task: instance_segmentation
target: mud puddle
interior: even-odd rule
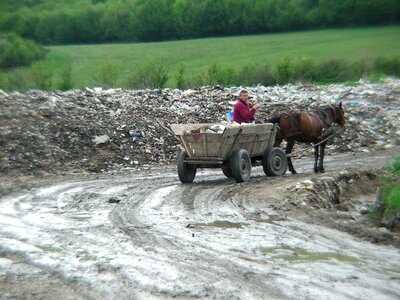
[[[256,169],[250,183],[237,184],[225,178],[219,170],[199,172],[194,184],[181,185],[174,170],[161,173],[102,176],[93,180],[77,178],[7,195],[0,199],[0,281],[1,299],[25,298],[44,299],[177,299],[203,298],[220,299],[333,299],[356,299],[363,298],[396,299],[400,298],[400,250],[390,245],[377,245],[341,231],[318,219],[318,212],[315,207],[302,205],[302,200],[295,206],[286,198],[297,184],[312,177],[310,160],[294,162],[301,175],[288,175],[278,178],[266,178]],[[334,160],[327,160],[326,168],[333,171],[360,164],[373,166],[387,160],[388,154],[377,154],[371,159],[371,154],[358,157],[344,155]],[[308,214],[300,211],[313,209],[316,213]],[[312,222],[303,216],[314,216],[316,221]]]

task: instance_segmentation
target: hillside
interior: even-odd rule
[[[185,77],[189,78],[199,76],[214,64],[222,68],[221,72],[229,72],[229,69],[246,72],[245,67],[256,65],[261,68],[267,65],[273,66],[287,57],[295,61],[306,58],[311,59],[316,63],[329,60],[343,60],[353,62],[363,62],[370,63],[379,56],[399,58],[400,44],[400,25],[399,26],[381,27],[333,30],[326,30],[289,33],[218,38],[154,43],[113,44],[95,45],[55,46],[47,48],[51,51],[46,61],[56,73],[65,63],[70,62],[73,67],[72,71],[76,87],[94,86],[96,79],[92,74],[101,72],[109,65],[113,65],[108,72],[113,72],[115,78],[110,78],[115,86],[124,86],[126,80],[133,70],[159,58],[169,71],[169,79],[166,86],[175,87],[175,76],[182,62],[185,66]],[[229,84],[243,84],[243,81]],[[243,79],[252,75],[247,73]],[[104,82],[98,82],[99,85],[104,86]]]

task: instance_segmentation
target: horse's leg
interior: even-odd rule
[[[282,139],[278,137],[276,137],[273,147],[280,147],[281,143],[282,143]]]
[[[318,173],[319,172],[318,165],[319,150],[319,146],[317,145],[318,146],[314,146],[314,173]]]
[[[324,153],[326,144],[324,143],[320,145],[320,156],[319,167],[319,171],[320,173],[324,173],[323,161],[324,157]]]
[[[291,140],[287,141],[286,149],[285,151],[286,155],[288,155],[287,159],[288,163],[288,167],[292,174],[296,174],[297,173],[293,166],[290,154],[294,146],[294,140]]]

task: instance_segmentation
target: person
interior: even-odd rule
[[[240,123],[238,124],[245,123],[251,123],[253,122],[258,123],[262,123],[258,120],[256,120],[255,115],[256,111],[262,106],[258,103],[254,105],[252,104],[248,101],[249,97],[248,92],[245,90],[241,90],[239,94],[239,99],[237,102],[234,107],[233,114],[233,122]]]

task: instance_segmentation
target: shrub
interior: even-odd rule
[[[349,69],[348,65],[344,60],[338,59],[332,59],[323,62],[319,64],[319,68],[318,81],[330,83],[331,82],[341,82],[346,81],[350,78],[349,73]]]
[[[269,65],[260,66],[258,65],[250,64],[245,66],[237,72],[235,83],[238,85],[252,86],[259,84],[266,86],[273,85],[277,83],[276,77],[274,75]]]
[[[104,88],[110,88],[114,87],[118,79],[119,75],[119,69],[115,63],[113,62],[104,62],[99,66],[95,72],[94,79],[94,84],[100,86]]]
[[[48,90],[51,88],[52,82],[53,73],[51,68],[47,65],[42,63],[37,62],[33,64],[32,69],[32,73],[34,85],[35,88],[38,88],[44,90]]]
[[[293,80],[303,82],[312,82],[318,79],[319,71],[318,66],[312,59],[308,58],[301,58],[294,64],[293,69]]]
[[[44,58],[47,52],[42,46],[32,41],[23,39],[15,33],[9,33],[6,35],[0,36],[0,68],[11,68],[23,66],[30,66],[34,62],[40,60]]]
[[[287,57],[285,57],[285,58],[278,62],[276,66],[275,72],[276,72],[277,83],[281,84],[285,84],[291,82],[293,77],[293,65],[291,59]]]
[[[23,91],[34,86],[31,73],[23,70],[18,69],[8,74],[8,78],[7,82],[8,86],[7,90],[14,90]]]
[[[191,86],[218,85],[227,86],[235,83],[235,72],[233,68],[226,67],[226,68],[220,66],[215,63],[209,66],[198,75],[193,77],[188,80],[188,85]]]
[[[151,61],[142,67],[137,69],[133,72],[131,76],[129,76],[126,84],[128,88],[137,88],[141,89],[146,88],[163,88],[165,84],[169,78],[168,73],[168,69],[163,59],[159,59]]]
[[[384,57],[379,57],[375,59],[373,67],[375,71],[388,75],[400,76],[400,59],[396,58]]]
[[[400,221],[397,219],[400,214],[400,154],[390,162],[386,168],[388,174],[382,178],[384,185],[379,194],[378,200],[374,210],[369,214],[370,218],[376,220],[380,221],[386,225],[390,229],[394,229],[397,225],[400,230]]]
[[[351,63],[350,68],[351,74],[350,76],[352,80],[358,80],[361,78],[368,76],[368,74],[370,74],[372,69],[372,65],[367,62],[366,60],[362,59],[362,60]]]
[[[400,168],[400,155],[396,157],[391,161],[390,161],[387,167],[387,169],[392,176],[399,176]]]
[[[72,69],[71,65],[66,66],[61,72],[60,77],[60,82],[58,85],[58,89],[65,91],[73,88],[72,77]]]
[[[9,85],[8,78],[0,69],[0,89],[5,90],[9,90]]]
[[[384,186],[381,196],[384,207],[383,218],[386,220],[390,220],[390,218],[398,213],[400,213],[400,181],[396,182],[390,183]]]
[[[186,69],[186,65],[180,62],[179,67],[175,75],[176,83],[177,81],[176,85],[178,89],[183,89],[185,87],[185,83],[184,74]]]

